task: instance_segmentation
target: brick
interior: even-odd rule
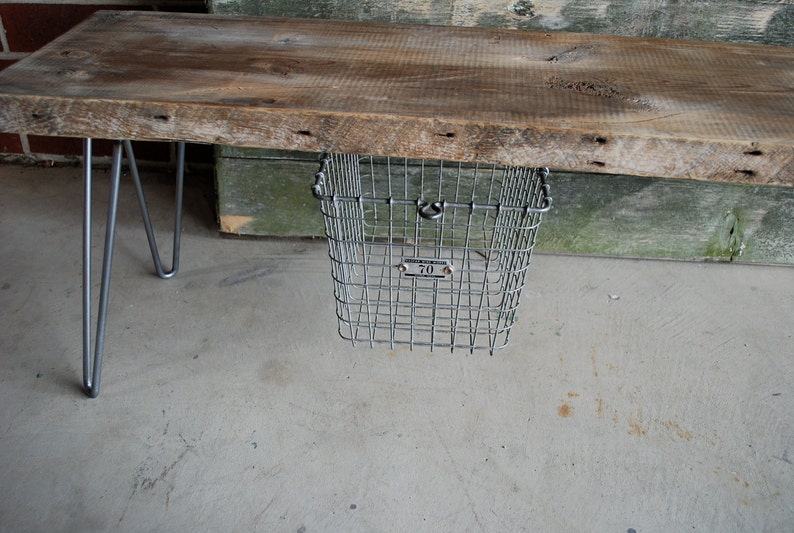
[[[51,155],[80,156],[83,152],[83,148],[82,139],[76,138],[57,137],[29,135],[28,139],[31,153],[36,154]],[[93,151],[95,156],[109,156],[112,152],[112,144],[110,141],[96,140],[93,145]]]
[[[53,155],[80,156],[83,152],[82,139],[74,138],[28,135],[31,154]],[[133,147],[137,161],[171,162],[171,144],[167,142],[134,142]],[[94,156],[110,156],[112,152],[112,141],[100,139],[95,139],[93,145]]]
[[[2,70],[8,67],[13,64],[18,60],[15,59],[0,59],[0,70]]]
[[[19,135],[7,133],[0,133],[0,153],[9,154],[9,153],[16,154],[21,154],[24,150]]]
[[[65,32],[98,10],[103,9],[141,9],[141,6],[121,6],[45,4],[0,3],[0,14],[6,34],[10,52],[34,52],[52,40]]]
[[[133,148],[135,155],[137,161],[146,161],[167,162],[171,161],[171,143],[167,142],[133,142]]]

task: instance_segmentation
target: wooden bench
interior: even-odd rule
[[[547,167],[557,170],[794,186],[794,48],[472,28],[113,11],[99,13],[28,58],[0,72],[0,132],[122,140],[160,140],[308,151],[326,151]],[[86,392],[97,395],[104,332],[103,303],[107,299],[113,231],[107,233],[96,355],[93,360],[84,341],[85,378]],[[117,176],[121,164],[122,144],[118,141],[113,161]],[[86,205],[90,205],[90,164],[86,164]],[[90,280],[84,278],[84,291],[90,291]],[[116,215],[107,218],[111,230]]]
[[[526,165],[547,165],[552,169],[772,184],[794,185],[794,52],[791,48],[572,34],[429,26],[133,12],[100,12],[71,32],[0,74],[0,126],[3,131],[60,136],[183,141],[315,151],[321,150]]]

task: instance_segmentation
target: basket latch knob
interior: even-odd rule
[[[425,201],[417,200],[417,209],[420,216],[429,220],[435,220],[439,218],[443,215],[443,210],[444,206],[442,202],[438,202],[429,203]]]

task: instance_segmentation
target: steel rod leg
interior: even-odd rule
[[[128,163],[133,179],[141,213],[156,273],[161,279],[169,279],[176,275],[179,267],[179,258],[181,234],[181,228],[183,205],[184,177],[185,143],[177,142],[177,158],[174,231],[171,269],[167,271],[164,270],[154,233],[148,208],[131,142],[126,140],[123,141]]]
[[[101,371],[107,318],[107,308],[109,295],[110,279],[118,206],[122,156],[122,142],[114,142],[111,172],[111,178],[102,266],[101,282],[98,305],[97,328],[93,356],[91,350],[92,337],[91,332],[91,270],[92,262],[91,243],[92,221],[92,139],[84,139],[84,208],[83,231],[83,384],[85,393],[93,399],[99,395]]]

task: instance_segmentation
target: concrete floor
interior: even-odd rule
[[[323,241],[257,241],[220,239],[214,229],[212,199],[205,186],[188,186],[181,274],[169,282],[155,278],[130,184],[124,182],[101,397],[91,401],[81,394],[80,228],[81,178],[79,169],[34,169],[0,165],[0,323],[0,528],[4,531],[560,531],[635,532],[670,531],[791,531],[794,517],[794,268],[535,255],[512,345],[497,355],[354,348],[337,337],[326,251]],[[165,180],[149,177],[147,185],[157,228],[167,244],[172,189]],[[104,191],[96,205],[103,212]]]

